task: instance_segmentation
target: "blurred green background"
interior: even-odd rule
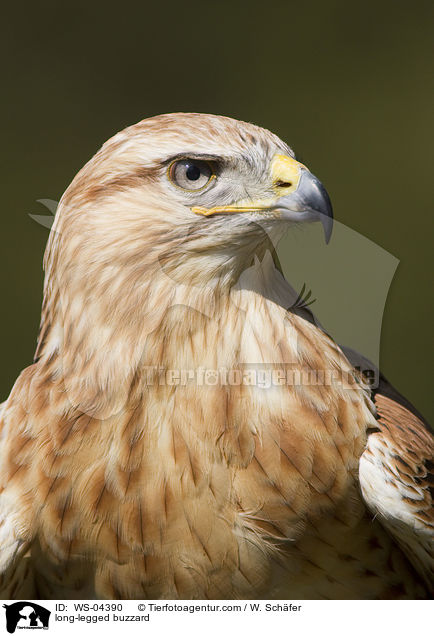
[[[0,399],[6,398],[20,369],[31,363],[38,327],[43,282],[42,259],[48,231],[27,216],[46,212],[36,199],[59,199],[73,176],[107,138],[127,125],[154,114],[173,111],[198,111],[229,115],[267,127],[287,141],[327,187],[333,201],[336,217],[401,260],[387,299],[381,342],[381,367],[389,378],[428,418],[433,414],[432,385],[432,136],[433,6],[431,2],[287,2],[279,1],[170,2],[74,3],[9,4],[3,15],[1,43],[3,144],[0,271],[2,306],[0,328],[2,359],[0,373]]]

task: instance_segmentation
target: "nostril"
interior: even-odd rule
[[[293,186],[292,182],[281,181],[277,181],[275,184],[276,187],[283,188],[288,188]]]

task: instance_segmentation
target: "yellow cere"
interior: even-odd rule
[[[276,154],[272,160],[271,169],[271,173],[275,192],[282,196],[289,194],[295,191],[298,186],[301,174],[301,170],[307,168],[302,164],[289,156],[278,154]],[[288,184],[288,187],[282,187],[284,184]]]
[[[288,156],[276,154],[271,163],[271,175],[274,191],[280,196],[284,196],[293,192],[297,189],[300,180],[301,170],[306,167],[294,159]],[[217,206],[210,208],[195,206],[191,208],[194,213],[206,216],[210,216],[214,214],[228,213],[255,212],[268,209],[274,201],[268,200],[246,202],[245,206],[241,201],[239,205],[225,206]]]

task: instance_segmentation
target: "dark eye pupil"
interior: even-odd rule
[[[195,181],[198,180],[201,174],[200,168],[196,165],[192,164],[193,165],[188,165],[186,171],[186,175],[187,179],[191,181]]]

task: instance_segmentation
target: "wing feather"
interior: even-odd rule
[[[394,390],[381,391],[381,387],[374,395],[378,421],[378,430],[369,435],[366,449],[360,459],[359,475],[362,493],[368,507],[394,538],[415,568],[423,578],[432,592],[434,588],[434,510],[433,506],[434,490],[433,462],[434,452],[434,439],[423,420],[399,400],[391,398]]]

